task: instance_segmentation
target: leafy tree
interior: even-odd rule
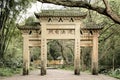
[[[5,54],[8,47],[8,45],[14,32],[15,32],[16,24],[17,17],[21,11],[25,11],[27,8],[28,7],[30,6],[30,2],[34,0],[1,0],[0,3],[0,60],[1,64],[3,61],[4,63],[5,57],[6,54]]]
[[[30,26],[28,25],[32,26],[34,24],[32,24],[35,20],[36,19],[32,16],[28,17],[25,21],[25,25],[27,25]]]
[[[70,40],[53,40],[49,42],[48,45],[48,59],[51,60],[49,59],[56,60],[59,58],[62,58],[64,60],[65,64],[67,64],[72,63],[73,65],[73,57],[74,59],[73,53],[74,55],[73,49],[74,45],[73,47],[74,42]]]
[[[99,47],[99,51],[100,55],[99,60],[101,67],[104,67],[104,69],[113,69],[113,70],[119,67],[120,66],[119,62],[120,64],[120,59],[117,57],[120,55],[119,51],[120,53],[120,40],[119,42],[120,38],[120,34],[119,29],[120,31],[120,25],[114,23],[110,21],[108,20],[110,19],[104,18],[103,21],[107,24],[103,26],[105,26],[101,33],[100,37],[99,38],[99,43],[100,41]],[[118,8],[120,7],[119,3],[115,3],[117,2],[111,0],[110,4],[112,7],[112,11],[113,9],[115,13],[119,14],[119,10],[120,11]]]
[[[57,59],[60,55],[60,48],[58,44],[57,43],[56,44],[57,40],[53,40],[49,42],[48,45],[48,57],[49,59],[57,60]],[[51,57],[52,58],[50,58],[50,57]]]

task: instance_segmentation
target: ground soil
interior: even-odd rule
[[[104,75],[101,74],[97,75],[91,75],[90,73],[86,73],[82,72],[81,73],[80,75],[74,75],[74,72],[73,71],[69,71],[56,69],[48,69],[47,71],[47,75],[43,76],[40,75],[40,70],[37,70],[30,72],[30,74],[26,76],[20,75],[16,75],[11,77],[7,77],[6,79],[6,77],[2,78],[0,78],[0,80],[120,80],[118,79]]]

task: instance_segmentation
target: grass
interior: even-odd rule
[[[3,76],[7,77],[12,76],[16,74],[20,74],[21,72],[21,68],[12,69],[7,67],[3,67],[5,68],[0,68],[0,76],[1,76],[5,77]]]
[[[112,77],[116,77],[114,78],[120,79],[120,74],[118,75],[109,75]]]
[[[115,78],[120,79],[120,69],[116,69],[115,71],[110,71],[104,74],[106,75],[108,75]],[[69,70],[73,71],[74,70],[74,66],[69,65],[65,65],[60,68],[61,69],[65,70]],[[90,70],[86,70],[82,72],[90,73]],[[103,74],[105,73],[101,73]]]
[[[74,66],[68,65],[64,65],[59,69],[68,70],[74,71],[72,70],[74,70]]]
[[[4,67],[0,67],[0,77],[9,77],[17,74],[21,74],[22,72],[22,68],[14,68]],[[34,66],[30,66],[30,71],[37,69],[34,67]]]
[[[120,69],[117,69],[113,71],[112,69],[108,74],[109,75],[116,78],[120,79]]]
[[[120,79],[120,68],[118,68],[114,70],[112,69],[108,69],[110,70],[105,69],[105,70],[101,72],[101,74],[108,75],[112,77]]]

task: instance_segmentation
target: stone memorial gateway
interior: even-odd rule
[[[79,75],[80,73],[80,47],[88,46],[92,47],[91,59],[92,59],[91,65],[92,65],[91,69],[92,73],[93,74],[97,75],[98,73],[98,41],[99,33],[102,28],[101,26],[91,25],[93,26],[88,27],[83,25],[82,22],[82,18],[83,20],[86,16],[86,13],[82,13],[76,10],[72,11],[74,10],[43,10],[41,13],[37,14],[35,14],[36,18],[39,19],[39,23],[34,23],[34,25],[32,26],[21,26],[17,28],[22,32],[23,40],[23,75],[27,75],[29,74],[30,56],[29,47],[34,46],[39,46],[41,49],[41,75],[46,75],[47,59],[47,40],[56,39],[64,40],[67,39],[73,40],[75,41],[74,50],[74,73],[75,75]]]

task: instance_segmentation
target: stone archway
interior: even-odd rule
[[[103,28],[98,26],[94,27],[95,26],[87,27],[83,26],[82,21],[86,16],[86,14],[83,14],[79,12],[74,10],[74,13],[72,10],[68,11],[64,10],[63,11],[57,10],[59,11],[49,10],[45,10],[38,14],[35,14],[37,18],[38,18],[40,22],[34,24],[38,24],[33,26],[36,26],[34,27],[29,27],[23,26],[18,28],[21,30],[23,37],[23,70],[23,74],[25,75],[29,73],[29,63],[30,65],[29,58],[29,46],[40,46],[41,48],[41,75],[46,75],[47,59],[47,40],[52,39],[71,39],[75,41],[74,62],[74,73],[75,75],[79,75],[80,73],[80,46],[92,46],[92,74],[98,74],[98,41],[99,31]]]

